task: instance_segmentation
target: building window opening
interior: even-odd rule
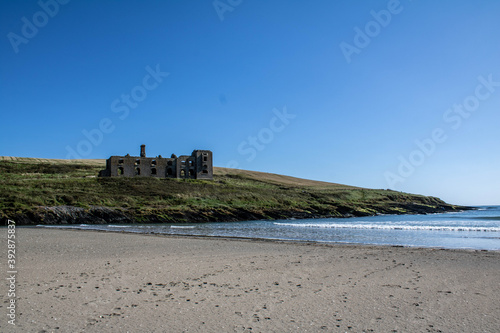
[[[167,174],[168,176],[172,176],[173,175],[173,171],[172,168],[168,168],[167,170]]]
[[[189,172],[190,176],[194,176],[195,174],[194,169],[190,169]]]
[[[124,173],[124,168],[123,167],[119,167],[118,170],[118,175],[123,175]]]
[[[157,164],[156,160],[152,160],[151,163],[152,166],[156,166]]]
[[[156,168],[152,168],[151,170],[151,174],[154,175],[158,174],[157,173],[157,169]]]
[[[180,173],[180,177],[185,177],[186,173],[185,175],[185,170],[181,170]]]
[[[136,165],[140,165],[140,159],[136,159],[135,163]]]
[[[125,163],[124,162],[124,159],[119,159],[118,163],[121,164]]]
[[[202,170],[203,175],[204,174],[208,174],[208,170],[204,169],[206,170]]]
[[[136,170],[135,174],[138,176],[142,175],[141,174],[141,172],[140,168],[136,168]]]
[[[189,162],[189,167],[193,167],[193,162],[191,159]]]
[[[168,166],[172,166],[173,164],[173,162],[172,161],[168,161],[167,164]]]
[[[206,162],[208,161],[208,157],[207,156],[203,156],[203,161]]]

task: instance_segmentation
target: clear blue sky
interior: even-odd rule
[[[190,154],[193,149],[211,149],[214,153],[214,164],[373,188],[387,188],[439,197],[453,204],[500,204],[500,2],[493,0],[465,1],[409,1],[253,1],[247,0],[195,1],[113,1],[43,0],[38,1],[1,1],[0,86],[1,119],[0,155],[48,158],[106,158],[112,155],[139,154],[139,144],[146,144],[148,155]]]

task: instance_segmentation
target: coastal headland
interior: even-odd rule
[[[370,189],[267,173],[225,168],[214,168],[214,180],[192,180],[141,178],[98,178],[97,174],[105,165],[105,160],[64,160],[6,157],[0,157],[0,217],[4,223],[9,218],[15,220],[18,225],[55,224],[81,224],[195,222],[234,221],[274,219],[365,216],[383,214],[420,214],[456,211],[469,208],[446,203],[438,198],[380,189]]]

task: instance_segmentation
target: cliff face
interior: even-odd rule
[[[14,215],[12,218],[18,225],[30,225],[45,224],[49,225],[60,224],[112,224],[131,223],[135,221],[127,214],[116,209],[112,209],[104,207],[93,207],[86,209],[78,207],[66,206],[57,206],[53,207],[37,207],[27,212]]]
[[[272,219],[288,219],[321,218],[330,217],[343,218],[384,214],[419,214],[440,213],[467,209],[467,207],[455,207],[438,201],[436,206],[424,205],[418,203],[398,204],[382,208],[373,206],[359,207],[340,206],[332,210],[314,209],[312,206],[310,210],[278,209],[273,209],[261,211],[251,211],[243,209],[231,209],[189,210],[166,213],[160,211],[144,214],[128,210],[94,206],[86,209],[78,207],[67,206],[39,207],[24,213],[18,213],[11,217],[18,225],[36,225],[41,224],[48,225],[71,224],[114,224],[143,223],[222,222],[227,222]]]
[[[363,216],[382,214],[422,214],[461,210],[467,208],[448,204],[437,198],[385,190],[374,190],[338,184],[314,181],[266,173],[220,168],[214,168],[214,181],[122,177],[110,178],[96,178],[97,173],[103,168],[104,161],[78,162],[23,159],[16,161],[0,161],[0,219],[4,222],[8,219],[14,219],[18,225],[55,224],[86,224],[184,222],[239,221],[247,220]]]

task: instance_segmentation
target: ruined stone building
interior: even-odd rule
[[[169,178],[194,179],[204,179],[213,180],[213,167],[212,152],[208,150],[194,150],[190,156],[186,155],[177,156],[173,154],[170,158],[163,158],[161,155],[157,157],[146,157],[145,145],[141,145],[140,157],[135,157],[128,154],[125,156],[111,156],[106,162],[106,169],[99,172],[99,177],[146,177]]]

